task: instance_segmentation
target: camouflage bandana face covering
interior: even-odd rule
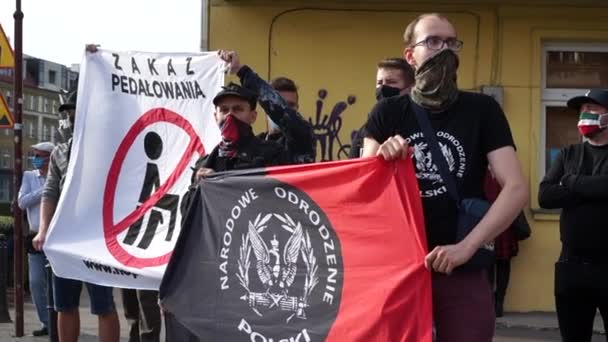
[[[445,49],[430,57],[420,65],[415,74],[415,85],[411,92],[411,97],[414,102],[429,110],[436,111],[444,111],[457,100],[458,95],[458,91],[456,79],[456,74],[459,64],[458,56],[451,49]]]

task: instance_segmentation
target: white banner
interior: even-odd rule
[[[214,119],[212,99],[224,83],[223,63],[215,52],[200,54],[165,54],[100,50],[96,53],[86,53],[81,67],[73,142],[67,177],[44,247],[55,273],[59,276],[109,286],[144,289],[157,289],[180,231],[182,198],[191,182],[192,167],[200,156],[209,152],[220,142],[220,133]]]

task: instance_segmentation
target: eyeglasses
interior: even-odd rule
[[[420,46],[424,45],[431,50],[441,50],[445,45],[449,49],[453,51],[459,51],[463,45],[462,41],[455,38],[451,38],[443,39],[437,36],[430,36],[425,39],[412,45],[412,47]]]

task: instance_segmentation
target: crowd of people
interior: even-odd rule
[[[523,210],[529,198],[528,183],[523,175],[508,121],[499,104],[490,96],[460,90],[457,85],[458,53],[463,46],[452,23],[443,15],[432,13],[418,16],[405,29],[403,58],[390,58],[378,62],[375,89],[377,102],[353,140],[350,157],[379,157],[387,160],[413,158],[422,201],[428,245],[425,265],[432,274],[434,328],[438,342],[488,342],[492,340],[496,316],[501,316],[510,272],[510,260],[518,251],[516,230],[520,228]],[[555,293],[560,329],[564,341],[590,341],[594,315],[598,307],[602,315],[608,313],[604,264],[608,258],[603,250],[608,234],[602,228],[601,213],[606,206],[608,179],[608,91],[594,89],[586,95],[570,99],[568,106],[580,112],[579,129],[587,141],[565,148],[547,173],[540,186],[539,201],[544,208],[561,208],[560,233],[563,249],[556,266]],[[315,162],[314,134],[310,124],[299,111],[298,87],[292,80],[282,76],[267,83],[249,66],[242,64],[236,51],[220,50],[218,56],[227,63],[229,72],[238,76],[241,84],[229,83],[213,99],[214,115],[223,139],[211,152],[196,161],[191,190],[205,177],[215,172],[300,163]],[[31,231],[35,233],[29,255],[31,289],[42,326],[34,335],[47,334],[45,286],[42,268],[46,261],[41,250],[65,180],[72,141],[69,136],[58,147],[46,142],[32,146],[34,171],[25,172],[18,204],[27,211]],[[162,318],[155,291],[124,290],[122,294],[126,318],[130,325],[130,341],[160,341]],[[63,342],[77,341],[80,331],[78,310],[81,281],[53,277],[55,309],[58,313],[59,340]],[[111,288],[85,283],[91,299],[91,312],[99,317],[99,341],[119,341],[119,323]],[[61,109],[64,132],[73,127],[77,95],[74,91]],[[180,325],[168,316],[164,317],[173,335],[166,337],[171,341],[197,341],[196,337],[175,327]],[[251,127],[257,118],[258,103],[267,115],[267,131],[256,135]],[[474,216],[467,203],[484,210],[472,224],[463,218]],[[495,239],[496,262],[484,256]],[[451,147],[459,157],[448,159]],[[89,45],[88,50],[94,54],[96,48]]]

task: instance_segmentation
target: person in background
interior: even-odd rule
[[[120,327],[117,313],[114,302],[112,288],[60,277],[53,275],[53,285],[55,309],[58,313],[58,334],[60,342],[77,342],[80,335],[80,319],[79,308],[80,294],[83,284],[87,287],[91,304],[91,313],[98,316],[99,332],[99,342],[119,342]],[[72,141],[72,135],[75,119],[77,93],[75,89],[68,96],[66,103],[62,104],[59,108],[61,118],[59,131],[64,137],[64,142],[58,145],[50,155],[49,170],[42,194],[39,231],[33,240],[33,246],[37,250],[42,252],[48,229],[58,204],[60,195],[66,179]],[[73,227],[75,234],[78,234],[78,227]]]
[[[297,87],[292,79],[284,77],[278,77],[269,84],[258,76],[249,66],[241,64],[239,56],[235,51],[219,50],[219,56],[228,63],[229,73],[238,75],[242,87],[257,96],[259,104],[267,114],[267,131],[257,135],[259,139],[274,141],[282,145],[286,151],[289,164],[313,163],[316,155],[312,125],[298,112],[299,106],[299,96]]]
[[[598,309],[603,319],[604,327],[608,328],[608,231],[603,217],[608,211],[608,129],[608,89],[592,89],[585,95],[572,98],[567,102],[567,106],[579,112],[578,130],[586,141],[563,148],[551,166],[540,184],[538,198],[540,206],[547,209],[561,209],[560,218],[560,239],[562,243],[561,253],[555,267],[555,300],[560,332],[564,342],[590,342],[592,337],[594,319]]]
[[[376,88],[375,96],[377,101],[390,97],[408,94],[415,81],[413,68],[409,65],[405,59],[401,58],[388,58],[381,61],[377,64],[376,84]],[[361,127],[353,136],[349,157],[351,159],[360,157],[363,145],[363,139],[365,135],[364,127]]]
[[[45,266],[48,262],[43,252],[34,249],[31,241],[38,232],[40,219],[40,204],[43,190],[48,170],[49,158],[55,146],[50,142],[42,142],[31,146],[32,154],[31,160],[34,170],[24,172],[21,186],[18,196],[18,203],[19,207],[27,212],[27,217],[29,228],[29,233],[26,239],[26,247],[28,254],[28,266],[30,290],[33,302],[36,308],[38,317],[42,325],[41,328],[33,331],[33,336],[43,336],[48,335],[47,283]]]

